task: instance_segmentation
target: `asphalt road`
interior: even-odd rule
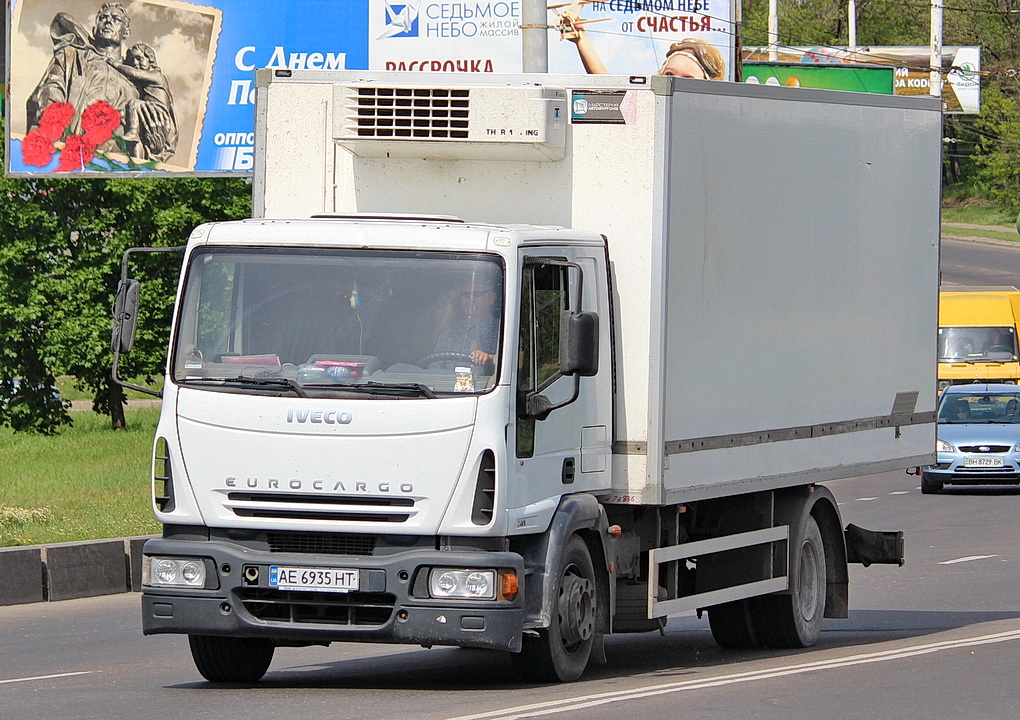
[[[329,718],[502,720],[512,718],[762,718],[776,720],[823,717],[920,720],[927,718],[1020,718],[1020,691],[1014,679],[1020,640],[1020,594],[1016,593],[1020,548],[1015,541],[1020,489],[953,490],[938,496],[921,496],[915,478],[899,472],[830,483],[846,521],[873,529],[903,529],[907,535],[907,565],[852,567],[850,619],[829,620],[817,646],[808,650],[723,652],[713,644],[707,621],[688,616],[671,619],[664,638],[655,633],[610,638],[608,666],[593,666],[578,683],[529,687],[515,682],[505,654],[449,648],[423,649],[400,646],[335,645],[328,648],[280,649],[264,681],[255,687],[205,684],[192,665],[186,641],[178,636],[142,637],[137,594],[0,608],[0,716],[6,720],[92,718],[201,717],[205,720],[225,718]]]
[[[943,238],[941,245],[940,267],[942,276],[941,281],[943,287],[949,289],[955,286],[1012,286],[1020,287],[1020,243],[985,242],[962,241]]]

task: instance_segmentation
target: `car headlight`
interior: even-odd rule
[[[429,575],[429,588],[431,596],[435,598],[483,599],[491,600],[496,598],[495,570],[440,568],[433,568]]]
[[[949,443],[943,440],[937,439],[936,442],[936,452],[955,452],[954,447]]]
[[[143,573],[142,584],[157,587],[171,587],[202,588],[206,586],[207,570],[204,560],[197,558],[182,558],[146,556],[142,566]]]

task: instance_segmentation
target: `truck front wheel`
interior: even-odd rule
[[[598,606],[595,572],[588,548],[580,536],[572,535],[564,549],[557,584],[558,589],[549,627],[537,631],[537,636],[524,636],[521,652],[513,656],[514,668],[524,680],[536,682],[566,682],[576,680],[584,671],[591,653],[595,631]]]
[[[262,678],[270,666],[275,648],[271,640],[259,638],[240,638],[216,636],[189,635],[189,642],[194,663],[202,676],[210,682],[255,682]]]

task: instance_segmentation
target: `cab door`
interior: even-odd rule
[[[515,425],[513,439],[516,480],[510,487],[510,507],[518,508],[518,516],[510,531],[526,529],[557,505],[562,494],[607,490],[610,485],[610,463],[612,428],[611,339],[609,330],[608,282],[606,278],[604,256],[600,259],[597,248],[562,248],[538,250],[531,247],[520,255],[520,309],[518,323]],[[597,370],[584,377],[560,372],[569,314],[586,311],[597,313]],[[543,395],[553,409],[543,416],[528,411],[529,396]]]

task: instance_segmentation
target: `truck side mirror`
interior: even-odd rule
[[[561,315],[560,333],[560,374],[565,375],[594,376],[598,370],[598,352],[599,338],[598,317],[597,313],[588,311],[575,313],[566,312]]]
[[[560,349],[559,372],[547,379],[542,387],[546,386],[558,377],[573,376],[573,392],[570,398],[556,403],[551,402],[548,397],[540,392],[529,393],[524,402],[524,415],[543,421],[554,410],[565,406],[577,400],[580,389],[580,376],[594,376],[598,369],[598,315],[594,312],[565,312],[560,315]]]
[[[139,282],[133,278],[119,281],[114,308],[114,323],[111,344],[111,348],[114,354],[129,353],[132,348],[136,330],[137,318],[139,303]]]

